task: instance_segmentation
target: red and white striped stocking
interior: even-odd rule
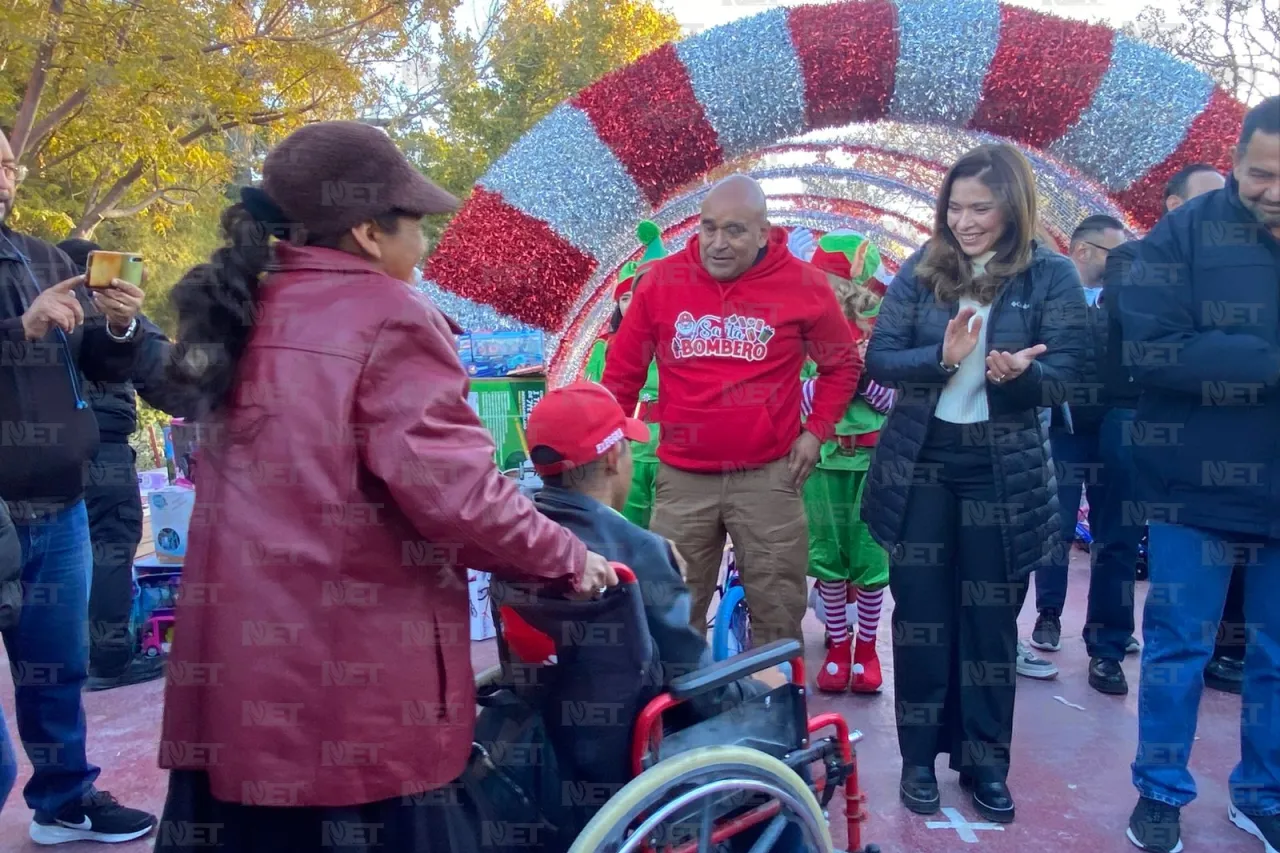
[[[849,635],[847,614],[846,610],[847,602],[847,583],[841,582],[819,581],[817,583],[825,617],[825,622],[833,643],[838,644],[845,642]]]
[[[883,588],[873,592],[858,588],[856,592],[856,597],[858,616],[858,641],[863,642],[875,642],[880,620],[884,594]]]

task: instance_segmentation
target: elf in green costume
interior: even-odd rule
[[[637,409],[632,415],[648,424],[651,440],[646,444],[632,443],[633,467],[632,486],[622,513],[631,522],[648,530],[652,511],[654,487],[658,464],[656,453],[660,429],[656,416],[658,374],[656,361],[650,364],[647,380],[641,392]],[[614,294],[615,309],[607,329],[593,345],[583,374],[584,379],[599,383],[603,375],[610,340],[617,331],[630,304],[635,284],[648,264],[666,257],[668,253],[662,242],[660,228],[654,223],[645,219],[637,227],[637,237],[646,248],[639,262],[629,262],[620,270]]]
[[[836,437],[822,446],[819,464],[805,485],[804,496],[810,532],[809,574],[817,580],[815,590],[830,640],[825,662],[816,679],[818,689],[827,692],[879,693],[883,680],[875,643],[884,594],[889,578],[888,554],[874,541],[860,517],[860,505],[873,450],[894,398],[892,393],[863,376],[858,392],[836,427]],[[863,235],[850,231],[834,231],[821,238],[811,262],[827,273],[864,357],[888,278],[875,245]],[[802,412],[807,415],[812,398],[816,369],[810,361],[802,371]],[[849,605],[857,603],[857,645],[849,634]]]

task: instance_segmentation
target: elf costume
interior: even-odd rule
[[[873,451],[893,400],[893,393],[864,377],[856,395],[836,427],[836,437],[822,446],[819,463],[803,489],[810,535],[809,575],[816,579],[815,590],[830,640],[825,662],[816,680],[818,689],[827,692],[878,693],[883,681],[875,643],[884,594],[889,578],[888,554],[873,540],[859,512]],[[833,231],[820,239],[811,263],[874,294],[869,305],[848,318],[864,360],[867,346],[888,278],[876,247],[867,237],[850,231]],[[807,415],[817,370],[809,361],[802,372],[803,410]],[[849,635],[848,605],[857,603],[857,645]]]
[[[648,530],[652,512],[654,488],[658,464],[656,453],[660,429],[655,415],[658,390],[658,374],[656,361],[650,364],[647,380],[641,391],[638,408],[634,416],[648,424],[651,438],[647,444],[632,443],[633,463],[632,485],[622,513],[629,521]],[[654,223],[645,219],[637,227],[637,237],[646,249],[639,262],[628,262],[620,271],[613,296],[615,307],[627,293],[631,292],[640,271],[649,263],[666,257],[668,253],[662,242],[660,228]],[[584,379],[598,383],[602,380],[609,343],[617,328],[606,329],[592,346],[583,375]]]

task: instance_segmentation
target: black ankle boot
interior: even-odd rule
[[[1005,824],[1013,822],[1015,814],[1014,802],[1006,783],[1002,781],[994,781],[978,782],[969,776],[962,774],[960,778],[960,784],[963,789],[971,792],[971,799],[976,810],[985,818],[993,822]]]
[[[900,800],[912,812],[923,815],[935,814],[940,808],[940,797],[936,777],[932,767],[904,765],[902,772],[900,787]]]

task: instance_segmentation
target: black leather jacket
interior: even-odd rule
[[[679,676],[713,664],[713,656],[705,639],[690,626],[692,599],[666,540],[632,523],[620,514],[591,497],[555,486],[544,486],[533,498],[540,512],[570,530],[592,551],[631,568],[637,577],[650,633],[657,646],[664,686]],[[699,719],[707,719],[748,698],[767,692],[764,684],[750,679],[743,679],[722,689],[691,699],[692,714]]]

